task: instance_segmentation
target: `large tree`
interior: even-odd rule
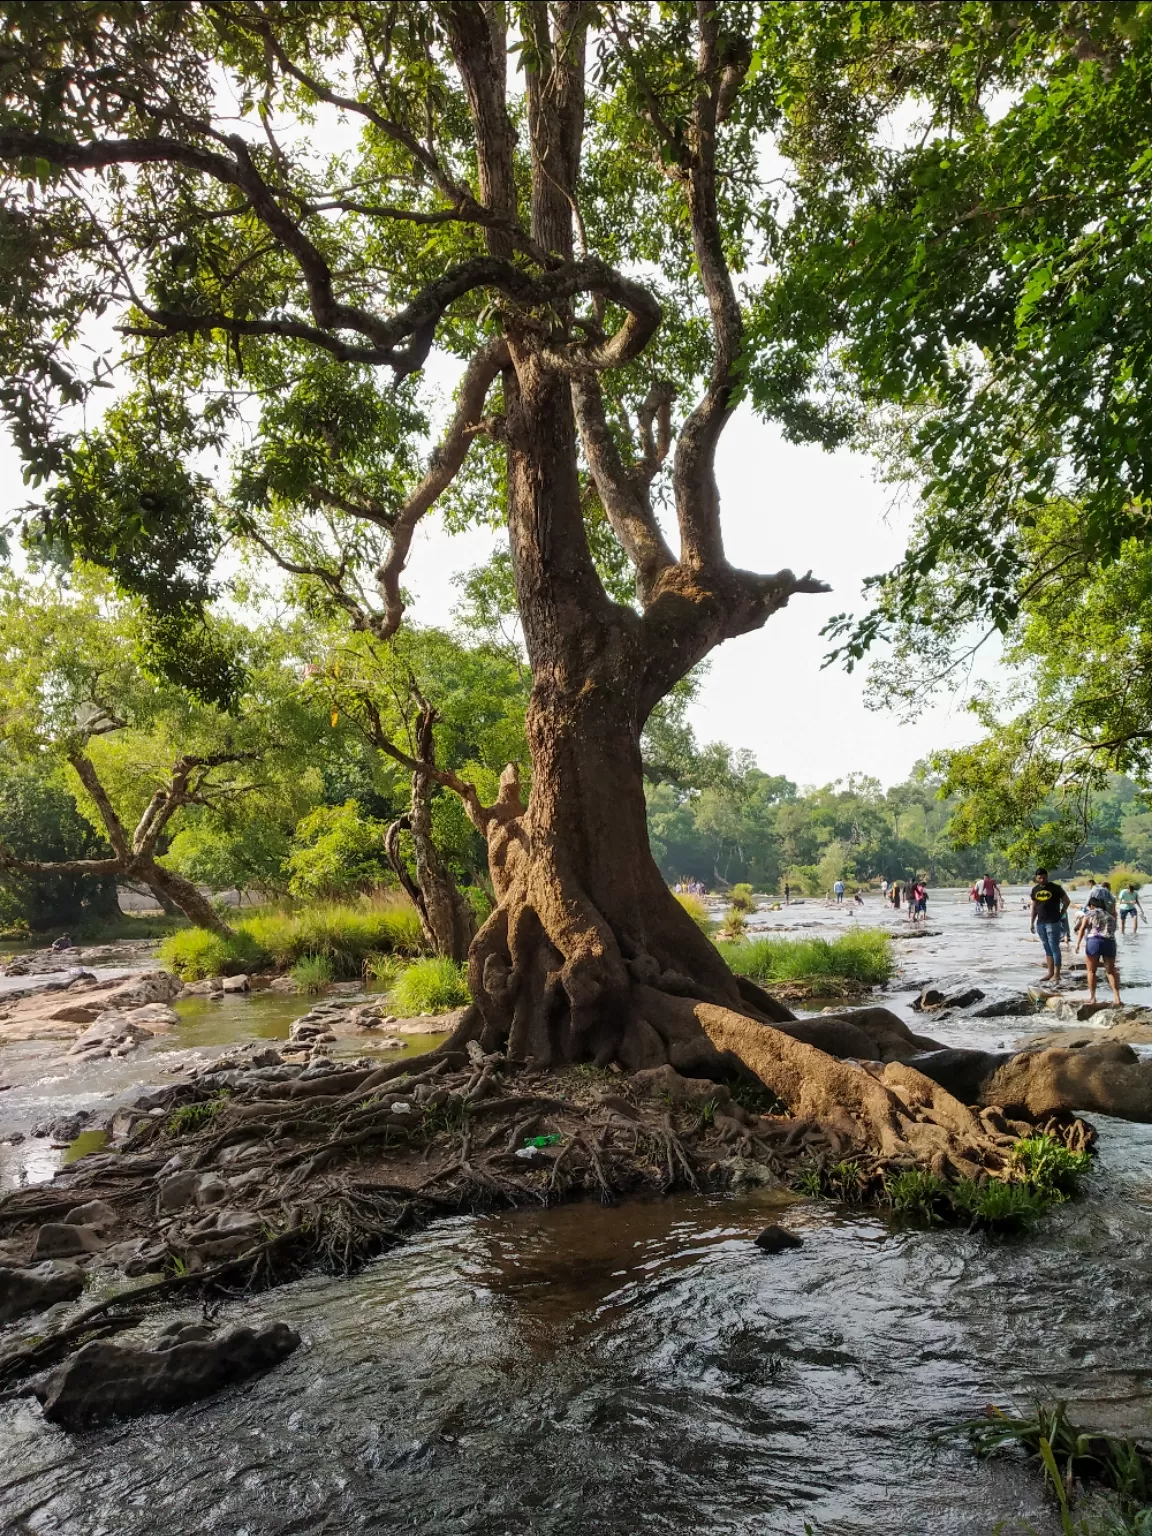
[[[346,567],[302,557],[276,519],[276,477],[243,504],[239,528],[326,586],[358,623],[387,638],[402,622],[401,576],[417,522],[451,486],[478,435],[498,444],[482,494],[500,494],[533,686],[527,724],[533,776],[528,808],[510,771],[493,806],[464,791],[473,818],[486,833],[499,906],[471,946],[470,977],[484,1039],[544,1062],[588,1056],[638,1065],[668,1058],[670,1030],[658,1000],[674,993],[739,1008],[738,983],[669,894],[648,848],[639,740],[646,719],[665,693],[721,640],[757,628],[796,592],[820,589],[812,578],[739,571],[725,558],[714,459],[750,359],[734,275],[766,204],[756,180],[757,139],[778,108],[769,82],[749,83],[759,6],[560,4],[10,6],[2,158],[11,169],[4,236],[22,264],[5,278],[10,341],[22,355],[11,408],[36,468],[67,478],[76,449],[53,434],[49,417],[62,395],[83,392],[65,343],[94,308],[113,314],[147,386],[178,400],[264,389],[269,445],[323,440],[308,489],[314,506],[387,536],[377,576],[384,606],[370,609]],[[440,349],[463,360],[455,412],[419,483],[397,491],[411,454],[411,424],[398,420],[391,456],[361,449],[356,404],[371,396],[370,425],[381,418],[374,370],[391,369],[399,390]],[[176,502],[166,530],[136,519],[110,544],[120,579],[154,587],[156,543],[204,540],[197,497]],[[602,511],[635,573],[636,604],[611,599],[590,553],[582,452]],[[107,515],[77,497],[57,496],[44,535],[85,549]],[[677,552],[656,517],[652,485],[666,471],[679,530]],[[291,126],[337,120],[342,141],[326,156]],[[170,407],[156,434],[202,433],[202,413]],[[308,420],[293,437],[270,423],[288,398]],[[522,91],[509,95],[510,57],[521,66]],[[655,257],[662,275],[638,281]]]
[[[121,881],[147,887],[167,911],[182,913],[199,926],[227,933],[227,925],[204,894],[164,858],[169,840],[188,811],[225,818],[236,800],[268,792],[275,757],[306,752],[324,726],[299,700],[301,681],[283,654],[285,637],[266,631],[258,637],[234,621],[203,622],[203,650],[231,677],[232,708],[224,709],[163,678],[149,654],[153,624],[142,604],[113,595],[106,580],[80,570],[70,590],[44,579],[8,578],[0,583],[0,739],[8,759],[48,783],[68,784],[77,808],[105,847],[89,847],[76,857],[32,856],[23,836],[0,845],[0,878]],[[292,777],[290,764],[280,768],[281,781]]]
[[[950,784],[971,797],[957,834],[1003,838],[1012,861],[1069,854],[1084,839],[1093,793],[1115,769],[1147,774],[1148,715],[1140,624],[1152,487],[1152,310],[1147,297],[1152,209],[1152,9],[1128,3],[924,3],[791,6],[787,60],[798,103],[783,137],[794,167],[795,215],[783,237],[781,281],[765,294],[762,322],[776,339],[772,357],[755,380],[762,399],[800,435],[836,441],[857,433],[920,500],[905,558],[872,583],[873,610],[831,625],[850,666],[882,637],[894,645],[875,673],[879,701],[915,713],[940,685],[968,686],[968,663],[986,640],[1005,636],[1019,675],[999,700],[978,699],[988,737],[952,763]]]
[[[92,314],[114,319],[138,382],[128,439],[151,423],[154,460],[167,465],[208,446],[228,410],[238,431],[261,415],[233,495],[229,526],[382,640],[396,633],[404,613],[403,571],[420,520],[440,501],[453,519],[472,511],[504,525],[532,686],[526,721],[532,788],[525,806],[515,766],[505,770],[494,803],[441,769],[486,837],[497,906],[470,946],[473,1006],[456,1035],[543,1065],[578,1059],[723,1073],[739,1052],[797,1114],[829,1118],[835,1145],[859,1139],[888,1157],[932,1159],[973,1172],[1004,1164],[993,1134],[918,1073],[880,1078],[797,1039],[826,1038],[733,974],[669,892],[648,848],[640,733],[655,706],[719,642],[759,628],[795,594],[823,589],[811,576],[742,571],[726,558],[716,471],[717,446],[772,336],[747,320],[788,212],[776,198],[766,140],[794,96],[782,59],[792,7],[702,0],[673,3],[278,3],[268,0],[130,4],[8,5],[0,159],[11,171],[4,211],[3,309],[16,368],[7,401],[31,470],[69,482],[78,447],[61,436],[53,412],[86,391],[74,364]],[[106,503],[60,493],[40,525],[42,539],[102,557],[127,587],[162,603],[176,550],[183,624],[206,580],[214,540],[198,485],[171,482],[162,527],[152,497],[120,495],[121,525],[109,538]],[[421,474],[414,469],[423,373],[454,361],[459,382],[450,421]],[[629,567],[633,600],[612,596],[602,571]],[[360,574],[377,541],[379,602]],[[598,563],[592,545],[607,538],[621,558]]]

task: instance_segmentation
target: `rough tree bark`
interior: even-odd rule
[[[668,392],[656,390],[640,423],[643,457],[626,467],[612,443],[596,378],[604,361],[560,360],[532,328],[509,321],[503,436],[508,445],[509,529],[519,605],[534,682],[526,726],[533,767],[531,802],[522,814],[470,808],[487,833],[498,906],[472,945],[468,975],[477,1007],[471,1023],[486,1044],[545,1065],[587,1058],[637,1068],[668,1062],[688,1070],[719,1069],[721,1059],[700,1024],[660,1005],[661,997],[687,997],[734,1010],[746,1009],[736,979],[666,887],[649,849],[639,742],[648,712],[671,685],[724,637],[757,627],[795,591],[819,587],[788,572],[764,579],[733,570],[723,558],[712,462],[716,440],[732,405],[741,320],[719,245],[714,182],[715,119],[722,81],[715,16],[700,8],[700,92],[694,140],[677,148],[717,334],[717,354],[709,390],[682,430],[675,471],[682,554],[674,558],[653,515],[647,489],[668,448]],[[531,240],[563,261],[572,256],[574,199],[583,127],[583,61],[587,8],[574,4],[533,8],[536,67],[526,75],[532,160]],[[493,32],[479,24],[476,8],[459,7],[452,28],[455,55],[471,99],[485,199],[510,218],[515,215],[510,143]],[[608,600],[591,561],[581,512],[577,420],[602,503],[636,570],[643,615]],[[489,230],[489,249],[500,255],[505,236]]]

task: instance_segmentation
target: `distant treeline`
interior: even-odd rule
[[[933,884],[964,883],[988,871],[1003,880],[1024,879],[1032,872],[989,843],[957,848],[950,825],[959,799],[939,797],[940,777],[920,766],[906,782],[884,790],[876,779],[858,775],[804,792],[785,777],[763,773],[746,755],[709,749],[707,783],[685,784],[666,781],[648,786],[650,843],[667,879],[698,879],[713,887],[749,881],[758,891],[778,891],[786,881],[804,894],[826,892],[837,878],[860,883],[880,878],[905,879],[921,873]],[[1104,872],[1120,864],[1152,870],[1152,815],[1133,781],[1117,776],[1093,799],[1082,845],[1064,869]]]

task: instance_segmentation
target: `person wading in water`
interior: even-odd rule
[[[1104,897],[1093,892],[1078,925],[1076,949],[1084,942],[1090,1005],[1096,1001],[1096,977],[1098,963],[1103,962],[1116,1006],[1121,1006],[1118,972],[1116,962],[1116,919],[1113,908]]]
[[[1031,929],[1040,939],[1046,957],[1047,969],[1046,979],[1059,983],[1061,976],[1062,954],[1061,948],[1062,920],[1071,900],[1062,886],[1049,880],[1047,869],[1041,868],[1036,870],[1035,883],[1031,891]]]

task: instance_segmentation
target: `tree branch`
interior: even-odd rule
[[[389,554],[377,572],[377,579],[385,604],[384,618],[376,629],[381,639],[390,638],[399,627],[403,614],[400,580],[406,563],[416,525],[456,476],[463,464],[473,440],[475,424],[481,420],[488,391],[498,374],[509,365],[508,345],[501,337],[485,345],[471,360],[462,381],[453,418],[443,439],[432,456],[427,473],[393,521]]]
[[[584,449],[606,514],[624,550],[635,567],[638,593],[645,606],[650,601],[661,573],[676,563],[655,517],[648,492],[652,480],[668,450],[665,431],[661,429],[662,454],[652,437],[652,420],[663,410],[663,420],[669,421],[671,389],[654,385],[641,414],[641,437],[646,457],[630,468],[625,467],[606,417],[600,383],[594,376],[574,381],[572,392],[575,414]]]
[[[718,489],[714,469],[716,448],[735,401],[744,325],[724,250],[716,194],[716,138],[721,91],[734,97],[729,64],[720,53],[719,9],[714,0],[697,0],[698,54],[691,141],[684,178],[696,260],[711,315],[714,351],[709,387],[681,430],[675,458],[674,488],[681,542],[681,561],[700,569],[724,560]]]
[[[106,828],[109,840],[118,859],[126,861],[131,858],[131,850],[125,829],[104,788],[91,761],[82,751],[69,752],[68,759],[94,803]]]

